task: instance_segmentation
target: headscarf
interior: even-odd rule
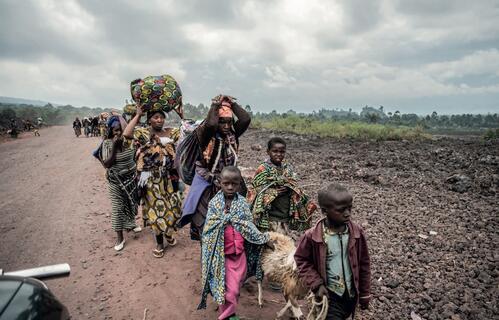
[[[118,126],[121,128],[122,132],[124,131],[127,125],[127,124],[124,118],[120,115],[112,115],[108,120],[106,126],[107,124],[108,132],[108,137],[110,137],[112,132],[113,127],[117,127]]]
[[[218,112],[220,117],[232,118],[233,114],[230,102],[229,102],[225,100],[221,103],[221,105]]]
[[[230,119],[233,115],[231,104],[235,102],[236,98],[226,95],[219,94],[213,98],[212,99],[212,103],[216,103],[220,104],[220,107],[218,113],[219,117],[230,117]]]

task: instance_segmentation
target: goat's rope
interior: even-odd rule
[[[307,299],[309,303],[310,309],[309,314],[308,312],[307,320],[325,320],[327,315],[328,309],[328,299],[326,295],[322,296],[322,301],[316,301],[315,296],[312,292],[308,297]]]

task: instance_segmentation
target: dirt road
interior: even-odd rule
[[[314,199],[318,189],[333,181],[347,185],[354,195],[353,219],[362,225],[367,233],[372,265],[372,309],[362,318],[387,320],[412,319],[498,319],[498,305],[499,253],[497,249],[499,224],[499,141],[485,142],[476,138],[448,138],[417,142],[402,141],[368,142],[329,139],[251,130],[241,140],[240,165],[245,173],[253,173],[259,161],[265,159],[265,143],[269,137],[278,134],[288,141],[288,159],[302,178],[301,185]],[[154,241],[149,229],[138,235],[128,234],[124,252],[115,253],[112,247],[114,239],[110,221],[110,209],[103,167],[89,154],[99,142],[98,138],[75,138],[70,127],[56,127],[42,130],[40,139],[30,136],[0,144],[0,266],[7,270],[64,262],[68,262],[72,268],[71,278],[49,281],[49,285],[68,307],[75,319],[142,319],[145,307],[149,309],[148,319],[216,319],[213,302],[206,311],[196,311],[200,293],[199,245],[190,241],[186,229],[180,232],[178,246],[167,251],[163,259],[154,259],[151,253]],[[243,319],[272,319],[284,302],[279,294],[266,291],[267,305],[262,309],[257,308],[255,295],[242,290],[240,314]]]
[[[149,228],[138,234],[128,233],[125,249],[118,254],[113,250],[114,234],[111,229],[110,206],[103,168],[90,154],[99,142],[99,138],[75,138],[70,127],[53,127],[41,130],[41,138],[25,135],[17,140],[11,140],[0,144],[0,235],[0,266],[5,270],[11,270],[67,262],[71,267],[71,276],[65,279],[51,280],[46,283],[69,309],[74,319],[142,319],[145,307],[149,309],[147,319],[216,319],[215,304],[209,304],[206,311],[195,311],[200,297],[200,255],[199,244],[188,239],[188,230],[181,230],[177,246],[168,250],[163,259],[155,259],[150,252],[154,246],[154,240]],[[247,319],[270,319],[281,305],[270,300],[262,310],[255,307],[256,296],[243,290],[240,313]],[[268,291],[267,297],[280,303],[282,298],[277,294]]]

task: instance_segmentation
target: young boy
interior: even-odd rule
[[[316,207],[308,198],[298,186],[297,177],[291,166],[284,160],[286,153],[286,143],[282,138],[274,137],[268,141],[267,149],[268,159],[260,164],[256,171],[254,178],[248,192],[248,201],[251,205],[252,212],[255,223],[260,230],[265,231],[274,231],[289,235],[289,229],[303,231],[310,227],[310,219]]]
[[[316,298],[322,298],[324,294],[328,296],[329,305],[327,319],[346,319],[354,313],[356,306],[359,302],[362,309],[368,309],[370,296],[370,261],[366,239],[362,227],[350,221],[352,205],[352,196],[345,187],[337,184],[331,184],[325,189],[320,191],[318,196],[319,206],[326,217],[317,222],[316,226],[308,230],[299,241],[295,256],[299,274],[303,278],[304,282],[315,294]]]
[[[221,173],[221,189],[209,203],[205,226],[202,235],[202,279],[203,285],[202,300],[197,309],[202,309],[206,307],[206,300],[208,293],[211,293],[215,301],[219,306],[219,319],[237,319],[236,312],[241,285],[245,278],[247,270],[247,265],[253,266],[254,262],[249,260],[254,257],[258,260],[258,254],[249,251],[254,250],[258,252],[259,245],[267,244],[271,249],[274,245],[269,239],[268,233],[261,233],[253,223],[252,216],[245,198],[238,193],[242,179],[240,170],[233,166],[226,166]]]

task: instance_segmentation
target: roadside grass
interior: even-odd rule
[[[421,140],[430,139],[431,135],[424,131],[422,127],[403,127],[378,124],[372,124],[360,122],[350,122],[330,120],[320,120],[296,116],[289,116],[285,117],[275,117],[268,119],[263,119],[257,118],[252,121],[253,128],[262,128],[307,135],[316,135],[321,137],[344,138],[349,138],[357,140],[376,140],[380,141],[387,140]]]

